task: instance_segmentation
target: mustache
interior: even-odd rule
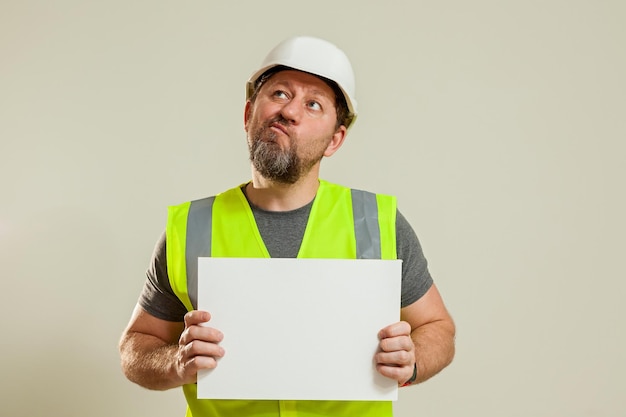
[[[267,140],[274,142],[276,138],[277,133],[272,131],[272,127],[278,128],[282,130],[289,137],[291,137],[293,133],[291,129],[291,122],[283,116],[279,114],[265,121],[260,125],[260,129],[257,131],[257,135],[258,139]]]
[[[278,115],[267,121],[266,125],[269,127],[274,124],[279,124],[287,129],[289,128],[290,122],[285,118],[282,115]]]

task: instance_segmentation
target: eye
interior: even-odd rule
[[[321,104],[319,102],[315,101],[310,101],[308,102],[307,103],[307,107],[315,111],[320,111],[322,108]]]
[[[288,97],[287,93],[285,91],[279,90],[277,90],[273,92],[272,96],[279,99],[287,99]]]

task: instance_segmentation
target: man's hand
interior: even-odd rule
[[[402,321],[383,328],[378,334],[379,340],[379,349],[375,356],[377,369],[380,374],[384,376],[396,380],[401,386],[413,376],[415,361],[415,346],[411,338],[411,327],[408,322]]]
[[[177,373],[184,384],[195,383],[197,380],[197,372],[201,369],[214,369],[217,365],[217,360],[224,356],[224,350],[219,344],[223,338],[223,334],[218,330],[214,328],[203,326],[200,324],[208,322],[211,318],[210,314],[205,311],[194,310],[187,313],[184,318],[185,327],[179,338],[176,360]]]

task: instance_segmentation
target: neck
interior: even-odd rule
[[[318,173],[317,171],[309,173],[315,175],[306,175],[293,184],[288,184],[280,183],[266,179],[253,170],[252,181],[246,185],[246,193],[247,197],[251,203],[260,208],[267,211],[288,211],[297,209],[309,203],[314,199],[319,187]]]

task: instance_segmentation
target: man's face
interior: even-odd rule
[[[254,167],[263,177],[280,183],[293,184],[310,171],[325,155],[330,156],[328,149],[332,139],[336,135],[345,136],[345,126],[335,129],[336,122],[335,96],[333,90],[323,81],[314,75],[292,70],[285,70],[275,74],[264,83],[258,92],[255,101],[246,103],[245,122],[245,129],[248,135],[248,144],[251,161]]]

